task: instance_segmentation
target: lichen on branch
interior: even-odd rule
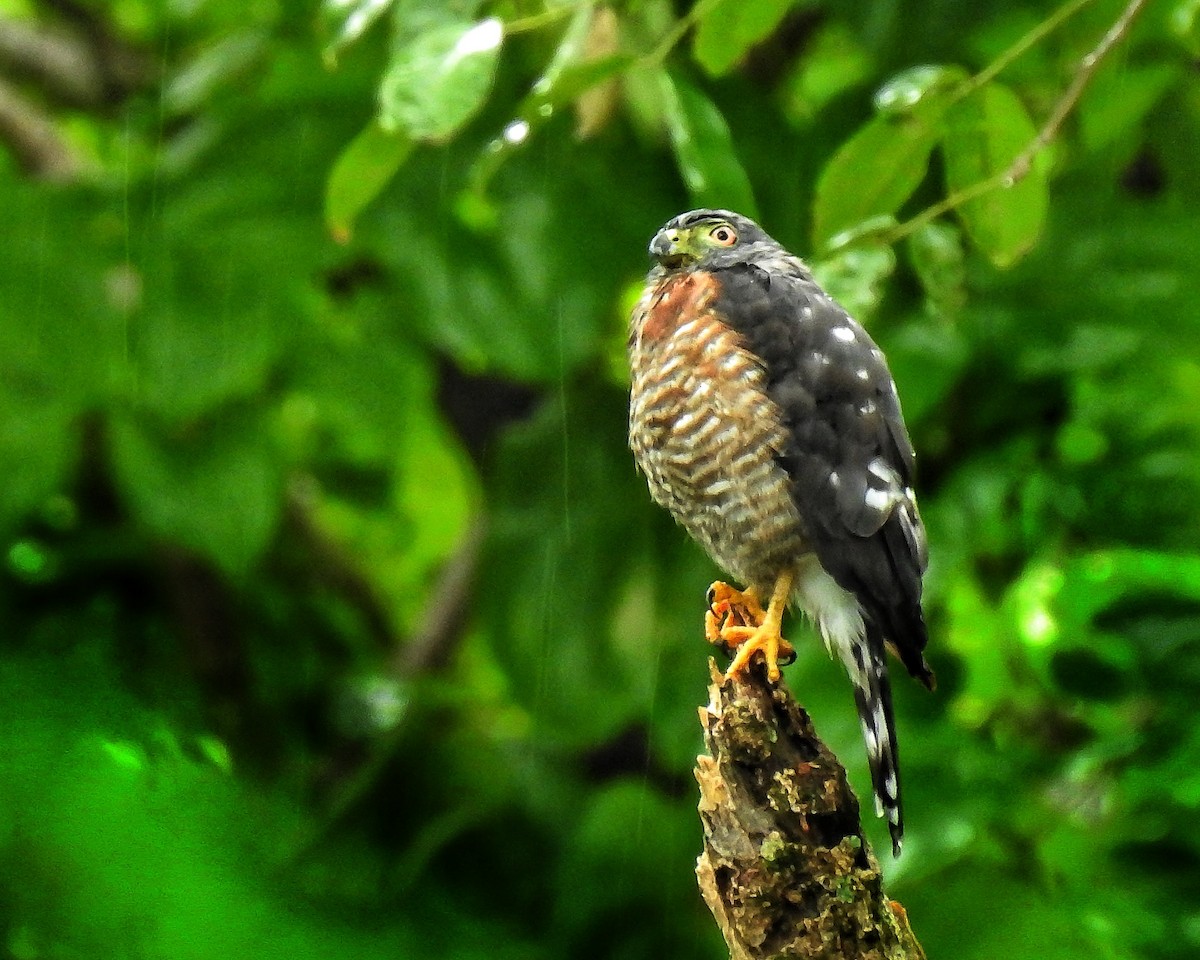
[[[858,801],[838,760],[818,738],[810,720],[782,681],[770,685],[757,664],[746,675],[727,679],[711,664],[710,702],[699,710],[707,753],[698,757],[695,774],[700,787],[699,810],[704,832],[704,850],[696,865],[700,889],[730,949],[731,960],[765,960],[769,958],[839,958],[843,960],[921,960],[925,957],[910,929],[903,908],[885,897],[879,865],[862,830]]]

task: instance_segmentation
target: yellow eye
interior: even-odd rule
[[[721,224],[712,228],[709,233],[710,238],[719,245],[729,247],[734,245],[737,241],[737,235],[733,228],[726,224]]]

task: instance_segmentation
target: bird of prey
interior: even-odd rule
[[[700,209],[673,218],[654,237],[649,247],[655,262],[632,316],[628,347],[631,368],[630,445],[653,495],[744,590],[716,582],[709,591],[708,638],[737,649],[728,675],[743,671],[760,650],[771,682],[779,678],[778,658],[792,650],[780,635],[784,610],[794,605],[815,623],[830,653],[842,662],[853,684],[879,815],[887,817],[895,856],[900,854],[903,828],[897,748],[886,652],[891,651],[914,677],[933,690],[935,678],[923,654],[928,639],[921,603],[927,544],[912,485],[914,457],[895,386],[883,354],[863,328],[817,284],[807,266],[746,217],[727,210]]]

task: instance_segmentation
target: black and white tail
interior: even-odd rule
[[[904,827],[900,791],[898,749],[884,640],[869,618],[865,618],[865,635],[850,647],[852,662],[845,663],[854,687],[854,696],[864,739],[875,798],[876,814],[887,819],[894,856],[900,857]]]

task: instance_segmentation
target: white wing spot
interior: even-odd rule
[[[807,304],[802,308],[802,316],[806,319],[811,319],[813,315],[813,311],[812,306]]]
[[[865,501],[868,507],[879,512],[883,512],[889,508],[894,502],[894,496],[888,491],[868,488],[865,497]]]
[[[868,466],[868,471],[876,477],[891,486],[899,486],[896,471],[883,460],[877,457],[872,460]]]
[[[861,380],[865,382],[870,379],[870,375],[868,370],[864,368],[861,368],[856,371],[856,376]]]
[[[868,416],[872,414],[876,411],[876,403],[872,400],[868,400],[859,407],[859,413],[864,416]]]
[[[840,326],[832,329],[831,333],[833,337],[843,342],[848,343],[853,342],[856,338],[855,332],[850,327],[844,326]]]
[[[836,471],[831,471],[829,478],[830,485],[835,489],[839,489],[841,485],[841,479],[839,473]]]

